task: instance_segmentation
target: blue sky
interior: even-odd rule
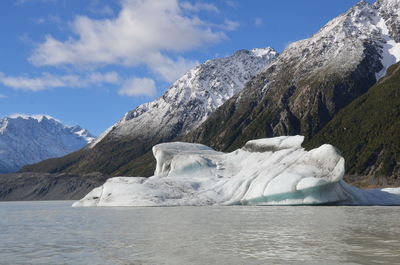
[[[2,37],[0,44],[0,117],[16,113],[35,114],[48,114],[70,125],[78,124],[98,135],[121,118],[124,113],[147,101],[151,101],[163,94],[170,84],[191,67],[206,60],[231,54],[237,50],[270,46],[281,52],[289,43],[309,37],[331,19],[344,12],[358,1],[352,0],[226,0],[161,0],[118,0],[112,1],[96,0],[1,0],[0,5],[0,33]]]

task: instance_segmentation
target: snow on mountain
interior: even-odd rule
[[[188,132],[196,127],[208,117],[212,112],[234,95],[243,89],[246,83],[276,58],[277,54],[271,47],[248,50],[241,50],[228,57],[210,60],[190,70],[172,85],[163,96],[153,102],[142,104],[135,109],[129,112],[116,124],[103,133],[91,146],[92,148],[105,137],[118,138],[126,136],[149,139],[155,136],[162,138],[172,138],[181,134]]]
[[[221,107],[186,138],[185,141],[196,142],[201,142],[218,149],[223,150],[235,148],[250,139],[258,137],[300,134],[305,135],[306,139],[310,139],[332,119],[341,109],[366,92],[381,78],[385,75],[388,67],[400,60],[400,46],[395,33],[392,29],[397,26],[399,9],[398,0],[383,0],[374,5],[361,1],[344,13],[331,20],[315,34],[309,38],[292,43],[266,68],[262,71],[239,93]],[[400,32],[398,27],[396,32]]]
[[[381,16],[384,20],[386,24],[389,31],[389,35],[397,42],[400,42],[400,0],[378,0],[375,4],[374,6],[379,9],[380,18]]]
[[[395,63],[400,61],[400,0],[382,0],[376,2],[375,7],[377,7],[379,16],[377,16],[376,21],[376,25],[380,30],[382,37],[384,41],[382,49],[382,59],[383,69],[378,74],[378,79],[384,76],[388,68]]]
[[[248,141],[244,147],[231,153],[221,153],[201,144],[177,143],[165,143],[154,146],[153,153],[157,161],[155,176],[148,178],[140,178],[118,177],[109,179],[105,184],[95,189],[82,199],[73,206],[176,206],[199,205],[303,205],[328,204],[351,205],[400,205],[399,189],[369,190],[363,191],[349,185],[342,180],[345,171],[343,159],[337,149],[330,145],[325,144],[308,152],[301,147],[304,137],[300,136],[285,136],[273,138]]]
[[[71,152],[75,151],[92,142],[94,138],[88,131],[78,126],[65,126],[59,121],[47,115],[32,115],[16,114],[0,119],[0,172],[3,173],[18,171],[24,165],[35,163],[46,159],[63,156]]]
[[[310,38],[296,42],[289,46],[281,55],[275,63],[294,61],[298,66],[299,71],[309,67],[314,72],[318,72],[321,68],[330,69],[340,69],[340,71],[347,71],[362,60],[365,53],[368,53],[368,49],[376,49],[380,56],[381,70],[376,73],[377,80],[384,76],[388,67],[396,62],[400,61],[400,40],[398,36],[395,32],[400,33],[400,27],[397,31],[389,30],[390,23],[395,23],[399,26],[398,14],[400,14],[399,1],[383,0],[372,5],[362,0],[358,3],[347,12],[337,17],[326,24],[320,31]],[[301,57],[301,60],[293,60],[293,57]],[[313,60],[312,57],[316,57],[318,61]],[[392,12],[396,10],[395,14]]]
[[[340,110],[365,93],[384,75],[388,67],[399,60],[399,0],[380,0],[374,6],[362,0],[349,10],[330,21],[319,31],[308,39],[295,42],[285,49],[279,56],[270,48],[238,52],[229,57],[211,60],[194,68],[173,84],[162,97],[152,102],[144,104],[129,112],[117,123],[109,129],[91,145],[92,149],[86,148],[79,159],[71,163],[69,157],[65,158],[63,166],[65,172],[90,172],[98,170],[108,174],[119,175],[151,175],[151,158],[148,152],[153,145],[183,137],[183,141],[204,143],[219,150],[234,150],[252,138],[302,134],[309,140],[328,123]],[[39,165],[35,170],[43,170],[43,166]],[[46,170],[52,166],[47,164]]]

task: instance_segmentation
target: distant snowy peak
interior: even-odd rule
[[[36,123],[48,126],[52,126],[58,129],[64,130],[73,134],[90,144],[96,138],[89,131],[77,125],[73,126],[67,126],[61,123],[61,121],[49,115],[37,115],[17,114],[13,114],[0,119],[0,133],[4,133],[8,126],[14,126],[18,127],[29,121],[30,122]]]
[[[16,114],[0,119],[0,173],[11,172],[19,170],[24,165],[38,162],[50,158],[59,157],[75,151],[92,142],[95,138],[87,130],[77,126],[66,126],[56,119],[47,115],[37,115]]]
[[[10,115],[9,116],[5,118],[15,119],[20,118],[27,120],[32,119],[38,120],[36,121],[40,122],[44,119],[53,120],[59,122],[61,122],[60,121],[56,119],[49,115],[45,115],[41,114],[36,115],[20,114],[19,113]]]
[[[94,141],[96,137],[91,134],[87,129],[82,128],[79,126],[71,126],[73,127],[68,127],[66,128],[70,128],[71,132],[79,137],[83,139],[88,143],[90,143]]]
[[[131,111],[125,114],[121,121],[109,129],[90,146],[94,146],[106,136],[115,137],[117,138],[126,136],[135,137],[144,137],[151,138],[155,136],[166,137],[173,137],[189,131],[197,126],[206,119],[209,115],[230,98],[242,90],[247,82],[260,72],[264,68],[268,66],[279,54],[273,49],[269,47],[250,50],[239,50],[232,55],[227,57],[214,59],[197,66],[190,70],[173,84],[162,97],[152,102],[143,104]]]

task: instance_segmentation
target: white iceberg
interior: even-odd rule
[[[202,205],[316,205],[323,204],[346,205],[400,205],[400,189],[366,190],[361,190],[345,183],[342,179],[345,172],[345,161],[336,148],[327,144],[323,145],[318,148],[308,151],[301,147],[304,136],[284,136],[274,138],[254,140],[250,141],[242,148],[230,153],[218,152],[204,145],[178,142],[160,144],[153,147],[153,153],[157,161],[155,175],[149,178],[133,177],[117,177],[109,179],[106,183],[92,191],[81,200],[77,202],[72,206],[179,206]]]

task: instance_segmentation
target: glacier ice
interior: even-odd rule
[[[327,204],[352,205],[400,205],[400,189],[366,190],[361,190],[345,183],[342,178],[345,172],[344,166],[345,161],[336,148],[327,144],[323,145],[318,148],[308,151],[301,147],[304,136],[284,136],[272,138],[248,141],[242,148],[230,153],[218,152],[204,145],[178,142],[159,144],[153,147],[153,153],[157,161],[155,175],[149,178],[135,177],[115,177],[110,179],[103,185],[93,190],[81,200],[77,202],[72,206],[167,206],[200,205],[304,205]]]

